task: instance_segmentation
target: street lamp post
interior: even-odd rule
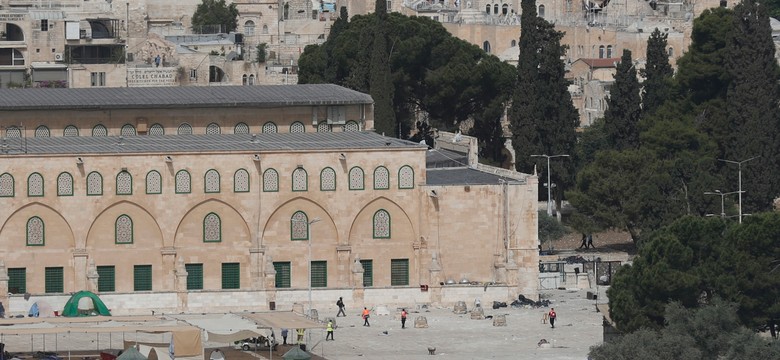
[[[724,200],[725,196],[737,193],[741,193],[740,191],[736,191],[724,193],[719,190],[714,190],[714,192],[706,192],[703,194],[708,195],[719,195],[721,198],[721,212],[720,216],[724,218],[726,217],[725,210],[725,204]]]
[[[755,159],[760,156],[755,156],[748,159],[738,161],[722,159],[718,159],[718,161],[734,164],[738,164],[739,178],[739,186],[738,190],[739,196],[739,222],[741,225],[743,216],[742,211],[742,186],[741,167],[742,163],[744,163]]]
[[[558,157],[567,157],[571,156],[567,154],[551,155],[542,154],[540,155],[529,155],[532,157],[543,157],[547,159],[547,188],[548,192],[547,203],[547,212],[548,216],[552,216],[551,190],[552,186],[551,180],[551,176],[550,159]]]

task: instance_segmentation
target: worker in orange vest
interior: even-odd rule
[[[365,306],[364,309],[362,313],[362,316],[364,320],[364,322],[363,326],[368,326],[370,327],[369,319],[370,315],[370,312]]]

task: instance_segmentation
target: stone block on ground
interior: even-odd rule
[[[484,314],[484,310],[480,307],[476,307],[471,311],[470,316],[470,318],[474,320],[482,320],[485,318]]]
[[[495,315],[493,318],[493,325],[494,327],[498,327],[507,326],[506,320],[506,316],[504,315]]]
[[[414,327],[417,328],[428,328],[428,324],[427,319],[425,316],[419,316],[415,318]]]
[[[465,314],[467,313],[467,309],[466,305],[464,301],[458,301],[454,307],[454,308],[453,312],[456,314]]]

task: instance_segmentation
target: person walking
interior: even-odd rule
[[[369,319],[370,315],[370,312],[365,306],[364,309],[362,313],[362,316],[364,320],[364,322],[363,326],[368,326],[370,327]]]
[[[594,244],[593,243],[593,238],[592,234],[588,234],[587,239],[587,247],[585,248],[595,248]]]
[[[297,334],[297,344],[300,345],[304,343],[304,339],[305,329],[298,329],[296,330]]]
[[[335,342],[334,336],[333,320],[329,320],[327,324],[327,326],[326,331],[327,329],[326,341],[330,340],[334,340]]]
[[[587,235],[584,233],[582,233],[582,237],[581,242],[580,249],[584,247],[587,249],[588,248],[587,241]]]
[[[346,317],[345,310],[344,312],[345,306],[342,297],[339,297],[339,299],[336,303],[339,309],[338,314],[337,312],[337,317],[342,316]]]
[[[281,331],[281,335],[283,338],[283,345],[287,345],[287,343],[288,329],[284,328]]]
[[[551,308],[548,315],[549,321],[551,325],[552,328],[555,328],[555,322],[557,315],[554,309],[555,308]]]
[[[402,309],[401,314],[401,319],[402,329],[405,329],[405,323],[408,315],[405,309]]]

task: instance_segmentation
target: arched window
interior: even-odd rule
[[[122,171],[117,174],[116,179],[116,195],[132,195],[132,177],[130,173],[126,171]]]
[[[176,173],[175,180],[175,193],[182,194],[191,193],[191,178],[189,172],[185,170],[181,170]]]
[[[298,121],[295,122],[290,125],[289,133],[303,133],[305,132],[305,128],[304,124]]]
[[[126,124],[124,125],[123,125],[120,132],[121,136],[136,136],[137,134],[136,130],[134,126],[130,124]]]
[[[309,228],[308,217],[304,212],[300,211],[296,211],[291,218],[291,240],[309,240]]]
[[[673,47],[669,47],[668,50],[668,56],[670,57],[674,57],[674,51]]]
[[[319,122],[317,126],[317,132],[331,132],[331,125],[326,122]]]
[[[161,174],[155,170],[152,170],[147,173],[146,178],[146,194],[161,194],[162,181]]]
[[[160,124],[154,124],[149,128],[148,135],[160,136],[165,134],[164,127]]]
[[[498,15],[497,14],[499,13],[499,8],[498,4],[494,4],[494,14]]]
[[[491,51],[491,47],[489,41],[484,41],[483,44],[483,49],[486,53],[490,53]]]
[[[487,3],[486,8],[485,10],[487,14],[490,14],[491,12],[491,6],[492,5],[488,4]]]
[[[37,173],[32,173],[28,178],[27,184],[28,188],[28,197],[40,197],[44,196],[44,180],[41,174]]]
[[[411,166],[406,165],[399,168],[398,179],[399,189],[414,189],[414,171]]]
[[[242,79],[242,85],[246,86],[248,83],[248,76],[245,74],[243,74]]]
[[[245,123],[241,122],[241,123],[236,124],[234,128],[234,134],[249,134],[249,126]]]
[[[234,192],[250,192],[250,179],[248,171],[244,169],[240,169],[235,172],[234,177]]]
[[[508,4],[503,4],[502,7],[502,15],[508,15],[509,11],[508,8]]]
[[[92,137],[108,136],[108,132],[106,127],[101,124],[100,124],[93,126],[92,132]]]
[[[279,183],[278,172],[273,169],[267,169],[263,174],[263,192],[275,192],[279,191]]]
[[[255,76],[254,74],[250,74],[249,77],[249,81],[248,83],[251,87],[251,85],[255,85]]]
[[[42,125],[38,127],[37,127],[35,131],[35,135],[33,135],[37,138],[46,137],[50,137],[50,131],[47,126]]]
[[[374,214],[373,219],[373,238],[391,238],[391,221],[389,213],[385,209],[380,209]]]
[[[283,18],[284,20],[288,20],[289,18],[289,10],[290,6],[289,3],[285,3],[283,7]]]
[[[602,44],[600,47],[599,45],[599,58],[604,58],[605,56],[605,48]]]
[[[41,246],[45,245],[45,226],[43,221],[40,217],[34,216],[29,219],[28,220],[26,228],[26,246]]]
[[[217,214],[213,213],[209,213],[204,217],[203,226],[203,242],[222,242],[221,233],[221,219]]]
[[[255,23],[251,20],[249,20],[245,22],[244,27],[244,34],[247,36],[253,36],[255,31]]]
[[[79,133],[78,128],[72,125],[67,125],[63,131],[63,136],[66,137],[75,137],[79,136]]]
[[[58,196],[73,196],[73,179],[72,175],[66,172],[64,172],[58,175],[57,182],[57,192]]]
[[[220,193],[220,176],[217,170],[213,169],[209,169],[206,173],[204,177],[204,191],[207,193]]]
[[[182,123],[178,128],[177,130],[177,134],[180,135],[193,135],[192,126],[186,123]]]
[[[221,134],[221,129],[219,125],[215,123],[211,123],[207,126],[206,130],[206,134],[209,135],[214,135]]]
[[[389,189],[389,172],[387,168],[383,166],[380,166],[375,169],[374,174],[374,189],[379,190],[385,189]]]
[[[20,128],[15,126],[11,126],[6,129],[6,137],[9,138],[20,138],[21,136],[21,132]]]
[[[308,181],[307,172],[302,168],[296,168],[292,174],[292,191],[307,191],[308,185]]]
[[[612,58],[613,54],[613,49],[612,45],[608,45],[607,47],[607,51],[606,56],[608,58]]]
[[[513,47],[517,46],[517,44],[516,40],[512,40],[510,44],[511,47]]]
[[[262,130],[263,133],[277,133],[277,127],[275,123],[268,121],[270,122],[267,122],[263,125]]]
[[[543,5],[539,5],[538,8],[538,15],[540,18],[544,18],[545,16],[545,6]]]
[[[334,170],[330,167],[326,167],[321,171],[320,180],[320,191],[336,191],[336,174]]]
[[[350,120],[346,122],[343,128],[343,131],[348,132],[356,132],[360,131],[360,127],[358,123],[355,121]]]
[[[12,175],[8,173],[3,173],[5,174],[0,175],[0,197],[15,197],[14,179]]]
[[[115,223],[115,244],[133,244],[133,222],[131,218],[127,215],[122,214],[118,217]]]
[[[350,169],[349,174],[349,190],[364,190],[364,173],[361,168],[356,166]]]
[[[264,34],[268,34],[268,26],[264,24],[262,29],[262,33]]]
[[[102,195],[103,189],[103,180],[101,174],[93,171],[87,177],[87,196],[95,196]]]

